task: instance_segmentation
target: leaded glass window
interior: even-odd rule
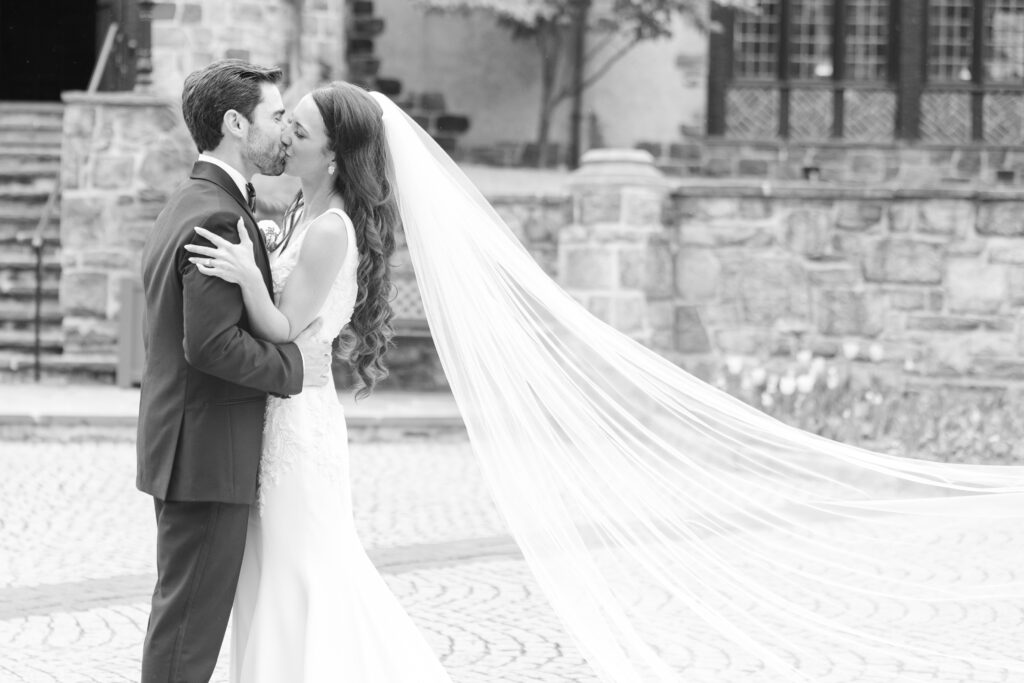
[[[735,67],[735,76],[740,79],[761,80],[775,80],[777,76],[778,46],[779,0],[760,0],[756,11],[739,13],[736,24],[734,43]]]
[[[792,13],[790,43],[791,76],[796,79],[810,80],[831,78],[833,74],[832,53],[832,3],[819,0],[792,0]]]
[[[885,81],[888,77],[888,61],[890,18],[890,0],[855,0],[847,4],[847,23],[845,65],[847,78],[856,81]]]
[[[985,36],[984,62],[985,66],[985,80],[989,82],[1011,83],[1024,83],[1024,0],[990,0],[986,7],[984,32]]]
[[[973,26],[973,0],[929,0],[928,9],[928,50],[927,73],[929,82],[968,82],[972,80],[971,65]]]

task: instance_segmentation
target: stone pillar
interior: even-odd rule
[[[62,200],[60,217],[62,273],[59,298],[63,320],[64,356],[68,361],[112,372],[116,358],[121,279],[140,277],[140,255],[145,238],[172,190],[185,179],[196,154],[175,102],[158,96],[130,93],[100,93],[66,92],[61,165]]]
[[[672,304],[673,288],[672,255],[662,223],[662,207],[670,186],[654,163],[651,154],[643,150],[599,149],[584,153],[579,169],[572,174],[569,185],[573,203],[572,225],[560,232],[558,248],[560,284],[595,315],[637,340],[659,349],[671,348],[672,341]]]

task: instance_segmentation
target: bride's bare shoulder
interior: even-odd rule
[[[325,258],[332,261],[343,259],[348,247],[349,237],[346,221],[347,217],[343,217],[338,211],[328,211],[314,219],[307,228],[307,234],[303,242],[300,257],[308,259],[320,260]]]

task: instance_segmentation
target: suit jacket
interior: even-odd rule
[[[183,246],[188,243],[210,245],[192,229],[200,225],[236,244],[239,240],[235,223],[241,215],[255,247],[255,258],[269,290],[272,286],[268,259],[261,231],[234,181],[220,168],[207,162],[196,162],[189,180],[177,189],[157,219],[143,249],[142,272],[146,304],[144,323],[145,364],[142,381],[137,443],[137,488],[162,500],[249,503],[254,502],[267,394],[288,395],[301,392],[303,377],[302,357],[295,344],[277,345],[253,337],[239,286],[199,273]]]

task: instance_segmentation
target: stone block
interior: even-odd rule
[[[1019,265],[1024,265],[1024,246],[1016,246],[1016,240],[1008,239],[992,238],[987,241],[989,261],[993,263]]]
[[[587,307],[590,312],[603,321],[620,331],[629,334],[637,333],[643,329],[644,323],[646,303],[642,293],[621,293],[608,295],[600,294],[592,295],[587,298]]]
[[[64,112],[62,130],[65,138],[72,138],[87,139],[91,138],[96,123],[96,106],[79,103],[67,104]]]
[[[980,150],[970,149],[962,149],[957,151],[956,155],[955,168],[957,174],[961,177],[975,178],[979,175],[982,165],[982,156]]]
[[[798,209],[790,213],[785,222],[785,242],[789,249],[810,259],[815,260],[827,259],[836,257],[832,236],[831,216],[827,212],[813,209]]]
[[[812,263],[805,266],[808,282],[812,287],[851,287],[861,280],[860,273],[851,265],[847,263]]]
[[[621,191],[621,220],[623,224],[633,226],[661,226],[662,204],[665,194],[656,188],[630,187],[624,187]]]
[[[76,260],[77,266],[89,270],[102,270],[108,273],[112,271],[129,271],[136,272],[139,268],[141,248],[134,249],[122,248],[110,248],[106,249],[94,249],[86,250],[78,254]]]
[[[849,158],[849,179],[856,182],[873,183],[885,182],[888,165],[886,157],[883,153],[866,151],[852,153]]]
[[[146,189],[169,194],[186,178],[194,160],[194,155],[193,151],[170,139],[163,139],[147,150],[142,159],[138,177]]]
[[[201,5],[192,3],[189,3],[182,6],[182,14],[181,21],[186,24],[195,23],[199,23],[202,21],[203,13],[203,9]]]
[[[989,317],[958,315],[910,314],[907,319],[907,330],[935,332],[962,332],[980,330],[988,330],[1004,332],[1013,331],[1015,324],[1008,316],[993,316]]]
[[[251,57],[251,53],[250,50],[238,49],[226,49],[224,53],[224,58],[231,59],[239,59],[245,61],[250,61]]]
[[[108,203],[106,198],[83,191],[66,191],[62,197],[60,219],[61,242],[64,249],[72,251],[106,244],[108,239],[107,228],[110,221],[106,210]]]
[[[682,353],[707,353],[711,351],[710,343],[707,331],[702,323],[698,307],[692,306],[677,306],[675,312],[675,349]]]
[[[93,185],[98,188],[105,189],[122,189],[126,190],[132,187],[134,175],[134,160],[130,155],[102,153],[95,156],[94,165],[92,173]]]
[[[739,305],[744,322],[756,325],[770,325],[781,318],[806,320],[810,317],[809,291],[806,272],[795,260],[785,257],[766,255],[756,255],[751,253],[742,258],[723,263],[721,278],[721,294],[724,301],[734,301]]]
[[[170,20],[174,18],[176,12],[177,6],[175,2],[158,2],[154,4],[152,11],[152,19],[155,21],[166,20]]]
[[[109,277],[105,271],[73,271],[63,273],[60,284],[59,302],[62,314],[66,316],[89,316],[106,318],[108,314],[108,294]]]
[[[154,47],[164,47],[177,49],[184,48],[187,43],[187,34],[185,30],[179,27],[173,25],[161,23],[154,23],[152,26],[152,43]]]
[[[1024,305],[1024,266],[1013,265],[1007,267],[1007,287],[1009,300],[1012,305],[1019,306]]]
[[[647,250],[642,247],[626,247],[619,250],[618,255],[618,264],[619,286],[628,289],[644,289],[647,277],[646,271],[648,267],[647,256]]]
[[[772,167],[772,163],[764,159],[752,158],[742,158],[738,160],[737,171],[737,175],[741,176],[762,178],[770,175]]]
[[[836,209],[836,226],[840,229],[859,232],[867,231],[880,223],[884,214],[884,206],[880,202],[870,201],[851,201],[838,202]]]
[[[117,346],[118,331],[116,321],[92,317],[66,316],[62,321],[62,329],[64,340],[64,353],[68,355],[78,353],[87,353],[91,354],[116,351]]]
[[[646,248],[646,262],[643,283],[643,288],[648,297],[672,297],[675,291],[674,254],[670,244],[666,238],[656,238],[648,241]]]
[[[675,275],[675,288],[678,295],[683,301],[692,302],[705,302],[714,300],[717,296],[720,278],[721,266],[713,250],[705,249],[683,248],[676,254]]]
[[[911,201],[897,201],[890,204],[889,209],[889,222],[890,230],[895,233],[908,233],[913,231],[917,224],[919,208],[917,202]]]
[[[738,328],[740,329],[731,329],[717,330],[714,334],[715,351],[724,354],[732,354],[752,356],[762,354],[770,350],[771,342],[771,331],[766,329]]]
[[[868,245],[863,258],[863,269],[865,278],[870,281],[930,284],[941,283],[944,272],[944,246],[938,243],[899,238],[886,238],[873,241]]]
[[[928,311],[935,312],[941,310],[944,299],[943,293],[937,290],[914,288],[883,289],[882,292],[889,308],[901,311]]]
[[[920,203],[918,209],[919,213],[916,227],[919,232],[927,234],[952,235],[964,235],[971,231],[974,226],[975,218],[975,211],[973,202],[962,200],[953,200],[931,199]]]
[[[561,263],[559,269],[562,276],[562,286],[568,289],[584,290],[595,289],[615,289],[618,284],[618,262],[616,248],[610,247],[564,246],[562,250]]]
[[[702,198],[697,200],[696,215],[701,216],[706,218],[717,219],[733,217],[741,215],[740,208],[742,200],[735,198]]]
[[[872,299],[867,291],[849,289],[821,290],[818,295],[816,316],[818,329],[821,333],[832,336],[855,335],[873,337],[878,335],[883,330],[884,316],[884,308],[877,302]]]
[[[769,218],[772,214],[772,202],[762,199],[740,199],[738,203],[738,213],[741,218],[759,220]]]
[[[1017,237],[1024,236],[1024,202],[1016,201],[983,202],[978,212],[977,232],[982,235]]]
[[[610,187],[582,188],[575,192],[575,200],[577,208],[577,222],[583,225],[590,225],[598,223],[620,223],[622,214],[622,193],[617,187],[609,186]]]
[[[1008,277],[1005,265],[988,264],[978,260],[952,259],[947,263],[946,288],[950,310],[957,313],[973,313],[992,314],[999,310],[1008,296]]]

